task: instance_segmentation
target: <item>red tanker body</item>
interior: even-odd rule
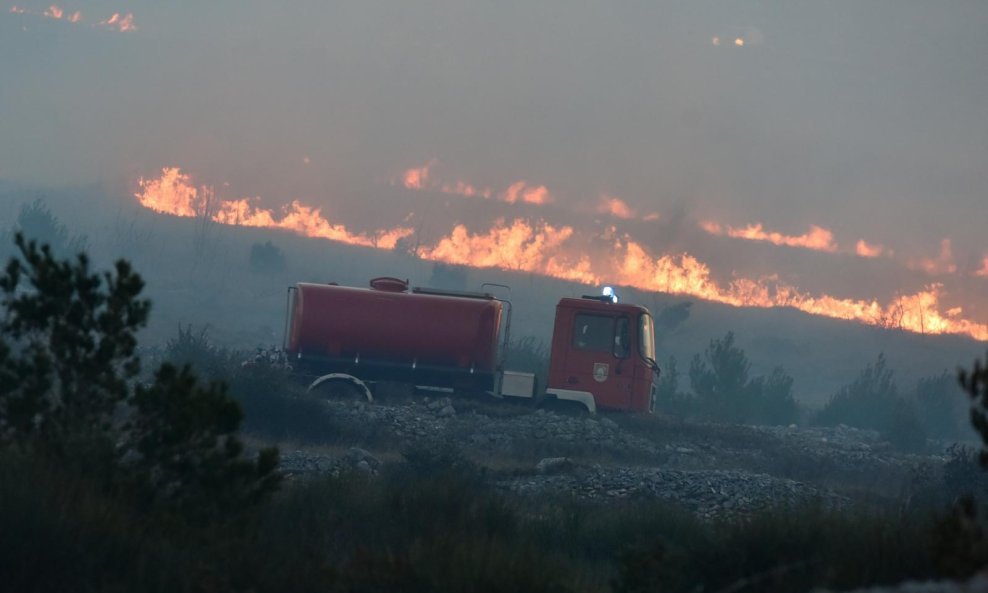
[[[506,370],[504,356],[510,337],[511,303],[484,292],[464,292],[408,287],[407,281],[390,278],[372,279],[370,289],[324,284],[299,283],[291,289],[285,347],[293,368],[313,379],[309,391],[321,386],[339,392],[340,385],[357,387],[361,396],[372,402],[371,385],[379,381],[396,381],[412,385],[487,392],[497,397],[520,398],[547,405],[579,406],[594,414],[598,408],[648,413],[653,410],[659,369],[655,362],[653,321],[646,307],[619,303],[610,287],[600,295],[561,299],[557,305],[547,382],[540,391],[535,373]]]
[[[491,389],[498,362],[498,346],[503,308],[502,303],[490,296],[477,293],[438,294],[422,289],[407,293],[407,284],[397,279],[376,279],[368,289],[332,285],[299,283],[296,287],[290,314],[286,351],[297,366],[316,374],[331,372],[347,372],[368,379],[408,380],[419,383],[453,387]]]

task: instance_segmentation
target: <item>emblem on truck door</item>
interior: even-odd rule
[[[594,363],[593,372],[593,376],[594,380],[598,382],[605,382],[608,376],[609,366],[607,363]]]

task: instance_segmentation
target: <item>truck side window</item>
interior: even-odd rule
[[[630,348],[629,321],[626,317],[617,318],[616,331],[614,337],[613,353],[616,358],[626,358],[629,356]]]
[[[584,314],[577,314],[574,321],[573,344],[577,349],[611,353],[614,347],[614,319],[610,317]]]

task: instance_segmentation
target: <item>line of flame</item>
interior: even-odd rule
[[[590,284],[612,283],[644,290],[688,295],[738,307],[791,307],[811,314],[927,334],[954,333],[968,335],[979,340],[988,340],[988,324],[982,324],[962,318],[962,309],[958,307],[942,312],[939,305],[944,286],[935,282],[916,294],[902,295],[883,305],[876,300],[863,300],[808,294],[775,278],[760,279],[736,278],[725,286],[717,282],[706,264],[686,253],[656,257],[649,255],[639,243],[627,238],[616,243],[603,267],[609,273],[601,274],[586,257],[571,262],[562,257],[562,244],[574,233],[571,227],[556,228],[543,222],[533,225],[518,219],[507,225],[500,220],[485,234],[471,234],[461,225],[456,226],[450,235],[440,240],[436,246],[418,248],[420,258],[477,267],[489,267],[530,272]]]
[[[25,8],[15,5],[10,8],[9,12],[12,14],[19,14],[39,16],[54,20],[63,20],[74,24],[78,24],[82,22],[83,18],[81,11],[76,11],[69,14],[65,9],[53,4],[40,13],[36,13]],[[100,26],[116,30],[120,32],[129,32],[136,31],[137,27],[134,21],[134,17],[132,13],[113,13],[110,17],[90,26]]]
[[[432,170],[438,161],[434,159],[421,167],[410,168],[403,172],[401,179],[402,185],[407,189],[418,191],[438,191],[446,194],[470,197],[481,197],[485,199],[495,198],[503,202],[512,203],[521,202],[539,205],[547,204],[552,201],[552,196],[548,189],[545,185],[532,185],[524,181],[518,181],[511,184],[502,192],[496,192],[488,187],[480,187],[463,181],[447,182],[441,182],[433,178]]]
[[[143,206],[155,211],[182,217],[193,217],[206,218],[222,224],[290,230],[304,236],[328,239],[356,245],[386,249],[393,249],[401,239],[413,234],[413,229],[400,227],[379,232],[371,236],[352,233],[343,225],[330,223],[322,214],[320,209],[294,201],[286,207],[280,217],[276,217],[272,211],[252,205],[249,199],[229,200],[218,200],[212,187],[208,186],[195,187],[188,174],[182,173],[179,168],[164,168],[160,177],[156,179],[141,178],[138,183],[141,191],[134,195]]]
[[[838,247],[834,240],[833,231],[817,225],[810,225],[809,231],[801,235],[794,236],[772,231],[766,231],[761,223],[750,224],[744,227],[722,226],[718,222],[708,221],[702,221],[699,226],[708,233],[715,235],[726,235],[730,237],[755,241],[767,242],[777,245],[784,246],[797,247],[826,252],[836,252]]]
[[[739,307],[791,307],[812,314],[927,334],[954,333],[988,341],[988,325],[962,318],[962,308],[941,311],[942,284],[931,284],[918,293],[901,296],[884,305],[875,300],[862,300],[809,294],[774,277],[755,279],[738,277],[726,284],[717,281],[706,264],[687,253],[654,256],[630,237],[616,238],[596,237],[610,244],[594,259],[585,253],[575,257],[567,244],[578,235],[573,227],[515,219],[509,223],[501,219],[485,232],[472,233],[463,225],[456,225],[449,234],[430,246],[419,246],[414,253],[422,259],[462,265],[528,272],[593,285],[605,283],[628,286],[642,290],[682,294]],[[164,168],[159,179],[139,179],[140,192],[134,195],[143,206],[159,212],[188,217],[206,217],[219,223],[293,230],[299,234],[370,247],[393,249],[401,238],[408,237],[414,231],[402,227],[381,231],[372,236],[352,233],[340,224],[333,224],[322,217],[320,210],[295,201],[277,218],[272,211],[252,206],[249,199],[218,201],[212,188],[192,184],[190,177],[176,168]]]

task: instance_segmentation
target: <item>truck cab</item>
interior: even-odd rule
[[[620,304],[610,297],[561,298],[556,309],[546,395],[555,399],[581,402],[592,412],[604,409],[651,413],[654,409],[655,392],[659,369],[655,361],[653,318],[645,307],[628,304]]]

